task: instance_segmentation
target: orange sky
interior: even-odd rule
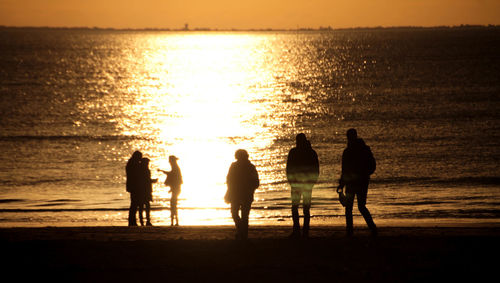
[[[500,25],[500,0],[254,0],[250,1],[226,0],[0,0],[0,25],[14,26],[95,27],[132,28],[182,28],[186,22],[191,28],[206,27],[223,29],[232,28],[282,28],[291,29],[299,27],[309,27],[330,26],[334,28],[383,26],[423,26],[477,24],[483,25],[490,24]]]

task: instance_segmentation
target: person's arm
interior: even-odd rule
[[[260,184],[259,176],[255,166],[253,164],[252,166],[253,171],[252,169],[253,184],[254,190],[258,188]]]
[[[226,178],[227,189],[225,194],[224,197],[224,201],[227,203],[231,203],[232,199],[232,186],[233,164],[232,164],[229,169]]]
[[[228,189],[232,187],[233,183],[233,178],[234,164],[231,164],[230,169],[229,167],[228,173],[226,177],[226,182]]]
[[[341,175],[339,181],[339,186],[343,186],[342,187],[345,185],[344,178],[344,170],[346,161],[345,152],[345,150],[342,155],[341,168]]]
[[[315,182],[319,177],[320,172],[319,159],[317,154],[316,151],[313,150],[314,166]]]
[[[289,179],[290,171],[291,163],[290,158],[291,160],[290,156],[290,152],[287,157],[286,166],[286,174]]]
[[[294,172],[293,172],[295,168],[293,167],[295,167],[294,149],[291,149],[287,157],[286,170],[287,179],[289,182],[295,180]]]

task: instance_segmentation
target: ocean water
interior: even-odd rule
[[[492,27],[383,29],[293,32],[185,32],[0,28],[0,226],[126,225],[129,201],[125,188],[125,163],[136,149],[150,158],[153,177],[159,180],[154,186],[152,220],[155,225],[169,225],[169,192],[163,184],[165,176],[156,169],[169,170],[168,155],[177,155],[184,179],[179,205],[180,225],[207,225],[232,224],[228,207],[223,201],[226,174],[236,149],[245,148],[258,170],[261,182],[251,213],[250,224],[289,225],[291,221],[289,190],[284,170],[288,151],[294,146],[296,133],[305,132],[320,158],[320,180],[313,190],[312,225],[344,225],[343,211],[334,191],[340,172],[340,161],[347,129],[354,127],[371,148],[377,160],[377,169],[371,181],[367,205],[378,225],[401,224],[500,223],[500,29]],[[363,219],[355,209],[355,224],[363,225]]]

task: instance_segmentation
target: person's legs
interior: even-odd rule
[[[304,188],[302,192],[303,200],[303,209],[304,219],[303,228],[303,232],[302,236],[306,238],[307,238],[309,234],[310,220],[310,212],[312,197],[312,185],[308,185],[308,186]]]
[[[137,226],[136,217],[136,216],[138,205],[136,197],[132,192],[130,196],[131,198],[131,202],[129,210],[128,223],[129,226]]]
[[[302,195],[300,186],[292,185],[291,188],[292,212],[293,228],[292,237],[296,237],[300,236],[300,228],[299,215],[298,208],[300,203],[301,195]]]
[[[174,193],[173,195],[172,193],[170,201],[171,220],[171,226],[174,226],[174,220],[176,216],[177,212],[177,197]]]
[[[240,239],[241,235],[241,219],[239,215],[240,205],[239,203],[233,202],[231,204],[231,213],[233,220],[235,224],[236,232],[236,238],[239,239]]]
[[[148,226],[152,226],[150,215],[150,202],[148,201],[145,202],[146,219],[146,225]]]
[[[249,215],[251,207],[251,202],[246,202],[241,205],[241,218],[240,223],[241,239],[246,240],[248,237]]]
[[[173,209],[172,212],[172,226],[175,219],[176,226],[180,225],[179,224],[178,209],[178,197],[180,193],[180,188],[178,187],[172,187],[171,201]]]
[[[377,233],[377,228],[368,209],[366,208],[367,194],[368,191],[367,186],[369,184],[366,184],[366,188],[365,186],[357,195],[358,208],[360,212],[364,218],[368,226],[372,232],[372,234],[376,235]]]
[[[141,227],[142,226],[144,226],[143,216],[144,204],[145,203],[141,202],[138,207],[139,215],[139,219]]]
[[[306,238],[309,236],[310,218],[310,205],[305,205],[304,203],[303,208],[304,222],[303,224],[302,235],[305,239]]]
[[[178,212],[178,197],[179,193],[177,193],[179,192],[175,193],[174,204],[174,213],[176,224],[177,227],[179,225]]]
[[[348,236],[351,236],[353,233],[353,217],[352,213],[355,194],[346,192],[345,205],[346,227],[346,231]]]

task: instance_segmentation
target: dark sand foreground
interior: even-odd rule
[[[225,226],[209,227],[82,227],[18,228],[0,228],[0,238],[2,242],[2,274],[4,279],[12,275],[14,281],[43,280],[73,282],[214,282],[218,281],[247,282],[364,282],[476,282],[491,277],[497,279],[500,227],[399,227],[381,227],[379,236],[373,239],[365,229],[357,229],[353,238],[345,238],[343,227],[312,227],[311,238],[307,240],[291,240],[287,238],[291,228],[282,226],[251,227],[249,241],[244,243],[233,240],[234,228]]]

